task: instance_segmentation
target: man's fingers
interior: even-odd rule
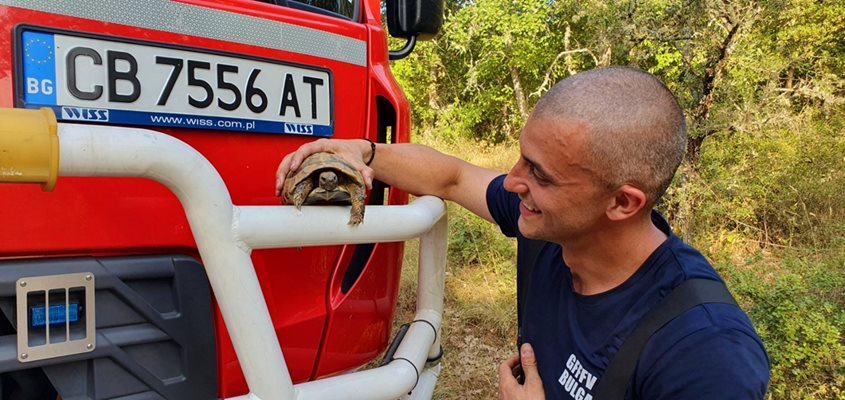
[[[508,359],[503,362],[499,367],[498,374],[500,386],[510,381],[516,382],[512,373],[513,369],[519,364],[519,355],[514,355]]]
[[[288,171],[295,170],[299,167],[303,160],[312,154],[322,151],[321,149],[320,151],[321,143],[318,141],[314,142],[310,142],[305,144],[300,147],[292,154],[291,161]]]
[[[284,182],[289,172],[297,169],[301,165],[302,161],[310,155],[322,151],[328,151],[324,149],[327,145],[328,140],[321,139],[316,141],[304,144],[295,151],[286,155],[278,166],[276,174],[276,196],[281,196],[283,190]]]
[[[504,361],[502,365],[506,365],[510,369],[518,365],[520,360],[519,355],[514,355]]]
[[[516,390],[519,384],[513,374],[513,369],[517,367],[519,363],[519,355],[514,355],[500,364],[498,371],[498,397],[500,400],[504,400],[512,398],[511,394]]]
[[[540,377],[538,372],[536,358],[532,347],[529,343],[524,343],[520,349],[521,355],[521,363],[523,372],[525,376],[527,382],[530,380],[535,380],[539,381]]]
[[[277,168],[276,177],[276,185],[275,190],[277,196],[281,196],[287,174],[291,171],[295,171],[307,157],[315,153],[322,152],[328,152],[333,153],[349,162],[354,168],[360,172],[364,180],[367,189],[372,189],[374,177],[374,170],[364,163],[361,143],[356,142],[365,142],[356,140],[344,141],[321,139],[304,144],[295,151],[285,156]],[[366,150],[370,150],[368,142]]]
[[[524,372],[523,372],[521,364],[517,364],[517,365],[513,367],[511,371],[513,377],[514,376],[519,381],[520,377],[524,377]]]
[[[511,357],[500,365],[498,372],[499,385],[498,390],[498,396],[499,400],[511,400],[522,399],[541,400],[545,399],[543,385],[538,372],[536,359],[532,347],[527,343],[522,345],[520,351],[520,355]],[[524,383],[520,382],[517,377],[517,373],[520,368],[524,377]]]
[[[374,170],[368,166],[364,165],[364,167],[359,171],[361,172],[364,179],[365,184],[368,190],[372,190],[373,183],[374,177]]]
[[[513,370],[518,367],[519,363],[519,355],[514,355],[506,360],[500,365],[498,373],[499,373],[499,381],[502,382],[510,379],[514,379]]]
[[[275,193],[277,197],[282,195],[282,192],[287,173],[290,169],[291,161],[293,157],[293,153],[292,153],[285,156],[279,165],[276,174]]]

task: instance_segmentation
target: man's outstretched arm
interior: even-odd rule
[[[370,143],[364,140],[332,140],[322,139],[302,145],[298,150],[285,156],[277,169],[276,178],[276,194],[280,195],[288,171],[295,170],[308,155],[318,152],[329,152],[339,155],[348,161],[361,172],[369,188],[372,184],[372,180],[376,178],[390,185],[416,195],[432,195],[455,202],[483,218],[492,221],[486,202],[486,190],[489,183],[500,173],[495,171],[479,167],[454,157],[439,152],[429,147],[415,144],[378,144],[373,156]],[[364,164],[372,155],[372,162],[369,167]]]

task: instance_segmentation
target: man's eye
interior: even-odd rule
[[[541,185],[546,185],[550,183],[550,182],[546,177],[541,174],[540,174],[538,170],[532,166],[530,168],[530,172],[537,182]]]

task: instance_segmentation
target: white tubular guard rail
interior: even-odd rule
[[[422,399],[431,397],[440,365],[426,366],[426,360],[437,356],[440,350],[439,333],[442,319],[447,228],[444,202],[434,197],[421,197],[408,206],[368,206],[364,222],[356,227],[347,226],[348,207],[305,207],[299,212],[294,207],[271,206],[234,206],[224,183],[216,170],[199,152],[173,137],[150,130],[68,124],[59,124],[60,176],[145,177],[163,183],[177,196],[183,206],[211,285],[251,392],[237,399],[287,400],[292,399],[394,399],[407,396]],[[429,323],[413,323],[397,349],[394,361],[379,368],[293,385],[280,348],[250,257],[251,249],[320,245],[403,241],[420,236],[419,279],[416,319]]]

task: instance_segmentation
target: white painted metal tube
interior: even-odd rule
[[[443,217],[425,234],[420,237],[419,269],[417,303],[417,314],[428,314],[423,318],[435,320],[438,333],[427,357],[431,359],[439,356],[441,344],[439,334],[444,304],[445,290],[445,272],[447,256],[447,244],[448,223],[447,216],[444,212]]]
[[[303,206],[300,211],[293,207],[265,206],[236,206],[236,234],[245,244],[254,249],[339,244],[353,244],[410,240],[418,237],[430,229],[445,212],[445,206],[442,200],[429,196],[423,196],[407,206],[367,206],[363,223],[357,226],[347,225],[349,214],[349,206]],[[319,230],[313,228],[319,226]]]
[[[338,399],[347,400],[390,400],[400,398],[415,388],[421,375],[424,370],[427,356],[435,340],[435,333],[431,326],[422,321],[412,324],[396,352],[393,361],[383,367],[327,378],[295,385],[298,400]],[[439,330],[440,320],[429,313],[417,314],[417,320],[426,317],[436,320],[432,324]]]
[[[420,247],[417,309],[415,320],[420,322],[412,323],[394,355],[394,360],[386,366],[295,385],[298,400],[334,399],[355,400],[395,399],[403,396],[417,387],[422,379],[427,379],[421,391],[425,392],[429,390],[426,386],[435,384],[438,374],[425,374],[427,359],[438,356],[440,351],[440,329],[442,321],[443,301],[445,282],[447,217],[443,213],[431,229],[420,237]],[[421,394],[414,398],[422,399]],[[414,204],[424,199],[420,198]]]
[[[291,207],[233,206],[228,191],[216,170],[201,154],[181,141],[157,132],[140,129],[59,124],[60,156],[59,176],[109,176],[146,177],[164,184],[178,197],[185,211],[210,281],[251,392],[237,399],[394,399],[404,395],[425,379],[424,393],[436,382],[437,374],[426,374],[425,361],[439,354],[445,275],[447,222],[443,200],[432,197],[421,197],[408,206],[368,206],[366,222],[356,227],[347,226],[348,207],[305,207],[300,212]],[[420,266],[416,319],[427,321],[413,323],[396,352],[394,361],[381,368],[292,385],[249,254],[252,248],[262,248],[409,240],[420,235]]]
[[[432,398],[442,365],[438,363],[432,367],[424,369],[417,385],[411,394],[403,397],[403,399],[412,400],[428,400]]]
[[[233,215],[234,211],[228,191],[216,170],[201,154],[186,144],[172,137],[156,132],[139,129],[67,124],[59,124],[60,156],[59,176],[130,176],[151,178],[166,185],[179,199],[185,211],[215,295],[249,387],[255,396],[265,399],[292,399],[294,395],[292,383],[247,249],[239,247],[232,234]]]
[[[402,360],[395,360],[388,365],[374,369],[336,376],[295,385],[298,400],[321,400],[325,399],[360,400],[391,400],[399,398],[415,385],[417,378],[416,372],[410,364]]]

